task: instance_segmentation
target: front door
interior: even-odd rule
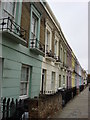
[[[68,85],[68,75],[67,78],[67,90],[69,86]]]
[[[51,89],[54,93],[55,89],[55,72],[52,72],[51,83]]]
[[[42,94],[44,94],[46,90],[46,70],[44,68],[42,71]]]

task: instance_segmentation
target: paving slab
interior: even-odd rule
[[[88,109],[89,111],[88,106],[89,106],[88,102],[90,98],[89,95],[90,97],[90,92],[88,91],[88,87],[86,88],[78,95],[73,98],[75,99],[73,99],[67,103],[67,104],[63,109],[62,111],[56,113],[52,118],[88,118],[89,114],[87,113],[89,113]]]

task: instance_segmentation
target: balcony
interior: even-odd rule
[[[72,68],[70,67],[68,67],[67,71],[68,69],[68,72],[73,72]]]
[[[68,65],[67,64],[63,62],[63,66],[66,68],[68,68]]]
[[[4,36],[5,36],[11,40],[12,41],[16,41],[14,42],[19,43],[25,45],[27,44],[26,39],[26,30],[25,30],[22,28],[9,17],[7,18],[0,19],[0,33]]]
[[[45,45],[41,43],[41,42],[36,39],[30,39],[30,50],[36,53],[37,54],[44,56],[45,54]]]
[[[51,50],[47,51],[49,50],[46,50],[46,57],[45,58],[51,61],[54,61],[55,63],[55,56]]]
[[[55,60],[55,64],[59,64],[62,63],[60,57],[59,56],[55,56],[56,62]]]

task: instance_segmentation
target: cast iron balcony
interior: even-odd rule
[[[67,64],[63,62],[63,66],[67,68],[68,68],[68,65]]]
[[[70,72],[72,73],[73,72],[71,67],[68,66],[68,70],[67,68],[68,72]]]
[[[45,54],[45,45],[41,43],[41,42],[36,39],[30,39],[30,50],[33,51],[38,54],[44,56]]]
[[[56,61],[54,62],[57,64],[58,64],[62,63],[60,57],[59,56],[55,56]]]
[[[9,17],[8,18],[4,18],[0,19],[0,30],[2,34],[2,35],[6,35],[9,39],[10,37],[10,40],[17,42],[15,43],[19,43],[25,45],[26,45],[27,41],[26,43],[26,30],[25,30],[16,23]]]
[[[46,50],[46,59],[53,61],[55,61],[55,56],[52,51],[53,50],[48,50],[50,51]]]

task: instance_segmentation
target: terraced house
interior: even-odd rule
[[[2,46],[2,59],[3,67],[2,88],[2,97],[8,97],[21,98],[21,99],[29,97],[39,96],[40,88],[41,74],[42,66],[42,57],[44,54],[44,44],[43,46],[40,42],[40,28],[41,14],[39,10],[31,3],[19,2],[2,2],[2,19],[0,19],[0,28],[2,32],[2,43],[0,40],[0,46]]]
[[[2,17],[0,20],[0,33],[2,36],[2,41],[0,38],[0,50],[2,50],[2,54],[0,54],[0,67],[2,64],[2,74],[0,78],[2,80],[2,84],[1,88],[2,92],[1,97],[14,98],[22,99],[29,98],[39,97],[40,94],[44,94],[48,95],[53,94],[61,90],[62,89],[68,90],[76,87],[78,90],[81,85],[86,84],[86,74],[85,70],[83,70],[74,53],[68,43],[61,29],[60,25],[52,11],[47,2],[43,2],[42,0],[38,2],[1,2],[1,4],[0,8],[2,11]]]
[[[37,96],[41,93],[46,94],[50,94],[54,93],[58,91],[58,89],[75,87],[77,84],[78,78],[81,86],[82,81],[80,76],[81,76],[81,68],[79,65],[79,73],[77,74],[80,74],[79,78],[75,76],[75,70],[76,72],[75,63],[75,58],[76,58],[72,50],[66,40],[62,31],[59,23],[56,19],[52,11],[47,3],[43,2],[28,2],[2,2],[2,19],[0,19],[0,26],[2,33],[2,43],[0,43],[2,47],[3,69],[2,93],[3,98],[4,97],[12,97],[19,98],[17,97],[24,98]]]

